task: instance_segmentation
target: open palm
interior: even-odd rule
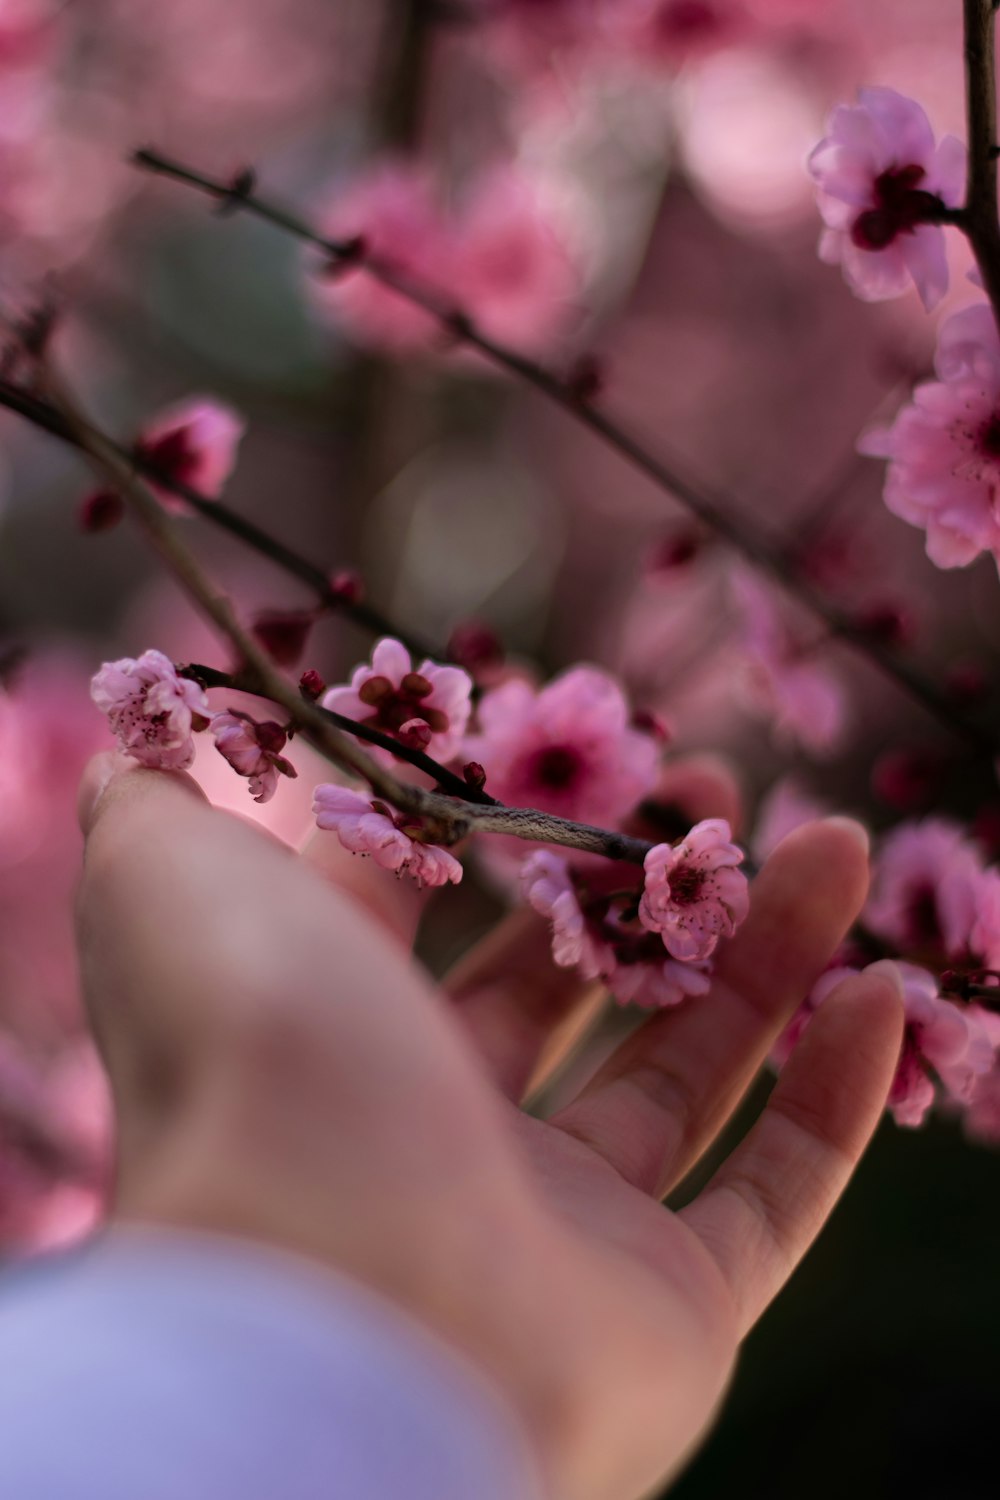
[[[787,839],[755,882],[750,919],[721,957],[709,996],[647,1020],[549,1121],[526,1116],[517,1105],[554,1030],[581,998],[573,977],[552,967],[541,922],[519,912],[476,946],[439,991],[408,955],[420,898],[321,836],[301,859],[244,821],[210,809],[187,778],[118,767],[94,804],[111,762],[92,766],[85,800],[88,841],[79,923],[86,996],[114,1088],[119,1124],[118,1215],[254,1237],[315,1258],[384,1295],[485,1372],[525,1425],[553,1495],[570,1500],[630,1500],[676,1468],[704,1429],[724,1389],[740,1339],[796,1265],[845,1185],[883,1106],[899,1046],[902,1011],[889,973],[850,980],[823,1006],[757,1125],[700,1195],[676,1216],[658,1202],[699,1157],[729,1116],[781,1028],[857,913],[867,888],[867,862],[862,831],[840,819],[812,825]],[[695,762],[670,769],[662,792],[697,817],[733,814],[731,784],[715,769]]]

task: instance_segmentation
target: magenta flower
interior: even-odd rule
[[[983,552],[991,552],[1000,569],[1000,342],[992,312],[987,303],[977,303],[949,317],[941,327],[935,361],[937,380],[916,387],[911,404],[902,409],[891,426],[870,431],[858,442],[860,452],[889,460],[884,497],[887,508],[899,518],[926,531],[926,553],[939,568],[965,567]]]
[[[956,958],[968,950],[982,878],[982,862],[957,825],[940,818],[900,824],[882,840],[874,861],[872,888],[865,911],[865,920],[872,930],[903,951],[925,952],[932,950]]]
[[[413,877],[420,886],[438,886],[462,881],[462,865],[446,849],[421,841],[419,823],[396,812],[381,801],[337,785],[325,784],[316,787],[313,806],[318,828],[336,833],[342,845],[353,853],[372,856],[381,867]]]
[[[770,590],[746,569],[733,568],[729,583],[740,616],[739,663],[741,686],[750,707],[771,721],[774,737],[780,745],[800,746],[815,755],[833,750],[844,731],[846,711],[842,685],[818,653],[817,645],[794,630]]]
[[[618,823],[654,786],[660,752],[652,736],[631,727],[629,705],[616,679],[596,668],[581,665],[554,679],[539,691],[523,680],[512,680],[484,695],[478,710],[479,731],[465,740],[462,757],[484,765],[490,792],[508,805],[533,807],[581,821],[607,826]]]
[[[974,900],[974,920],[968,946],[983,962],[988,969],[1000,971],[1000,870],[992,868],[983,873],[976,885]]]
[[[585,910],[568,861],[546,848],[533,852],[521,868],[521,889],[528,904],[551,923],[553,960],[560,967],[576,968],[584,980],[601,979],[619,1005],[635,1004],[645,1008],[668,1008],[691,996],[701,996],[709,989],[710,977],[705,966],[695,966],[664,957],[661,943],[647,933],[632,931],[611,908],[609,900],[596,896]]]
[[[409,653],[399,641],[389,637],[379,640],[373,651],[370,665],[362,664],[353,671],[350,684],[331,688],[322,700],[324,707],[389,735],[411,748],[421,748],[437,760],[448,761],[455,757],[470,718],[472,679],[462,668],[438,665],[427,659],[415,670]]]
[[[741,850],[732,842],[729,824],[720,818],[698,822],[678,845],[658,844],[646,855],[644,866],[646,877],[638,918],[648,930],[661,934],[664,945],[674,958],[687,962],[702,962],[711,956],[721,938],[731,936],[750,910],[748,880],[737,868],[744,858]]]
[[[245,430],[245,422],[233,409],[209,397],[192,397],[166,409],[142,429],[136,444],[137,453],[166,477],[183,483],[208,500],[218,498],[235,465],[237,448]],[[153,488],[164,505],[177,513],[187,513],[189,509],[183,500],[153,483]]]
[[[231,710],[213,716],[210,727],[218,750],[238,774],[249,779],[249,790],[254,800],[262,804],[268,802],[276,791],[279,773],[293,779],[297,774],[295,768],[280,753],[287,741],[287,733],[279,724],[270,721],[260,722],[238,711]]]
[[[820,239],[819,254],[826,263],[841,264],[846,280],[857,296],[869,302],[903,294],[912,279],[928,312],[947,291],[948,273],[943,228],[926,220],[943,207],[958,207],[963,198],[967,149],[956,137],[946,136],[937,145],[928,118],[919,104],[888,88],[861,89],[857,106],[838,106],[831,115],[826,136],[814,149],[807,165],[818,186],[818,203],[826,228]]]
[[[159,651],[149,649],[138,659],[125,658],[104,665],[91,681],[91,696],[97,707],[106,713],[123,750],[143,765],[168,770],[183,770],[190,766],[194,758],[193,730],[205,728],[211,715],[204,691],[196,682],[179,677],[171,661]]]

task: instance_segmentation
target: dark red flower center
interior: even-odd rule
[[[448,716],[442,711],[427,704],[425,700],[433,694],[434,688],[428,678],[417,672],[409,672],[403,678],[397,688],[385,676],[374,676],[368,679],[358,691],[363,704],[375,710],[362,722],[397,737],[403,725],[414,719],[422,720],[433,733],[445,733],[449,726]]]
[[[915,163],[902,167],[892,168],[880,174],[873,184],[875,203],[855,220],[850,231],[852,243],[860,249],[871,251],[882,251],[902,233],[911,233],[921,224],[932,220],[934,211],[944,208],[941,198],[918,187],[926,174],[924,168]]]
[[[660,8],[656,20],[656,30],[664,41],[696,41],[712,37],[717,30],[726,29],[726,19],[720,12],[718,5],[708,0],[670,0]]]
[[[551,791],[557,792],[569,789],[577,779],[583,764],[582,757],[574,747],[562,745],[549,745],[538,751],[533,758],[529,774],[532,781]]]
[[[982,451],[992,459],[1000,459],[1000,412],[994,412],[988,421],[982,428],[979,434],[979,444]]]
[[[200,454],[191,439],[190,429],[182,426],[172,430],[151,442],[142,441],[138,445],[139,455],[165,477],[181,483],[192,484],[197,475]]]
[[[670,902],[674,905],[683,905],[692,904],[699,900],[706,877],[706,872],[690,864],[681,864],[669,873]]]
[[[911,941],[915,944],[932,943],[937,944],[942,937],[938,913],[936,893],[934,886],[929,882],[917,884],[911,891],[907,912],[909,923]]]

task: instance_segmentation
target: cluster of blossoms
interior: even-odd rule
[[[96,706],[105,713],[123,751],[146,767],[168,770],[187,770],[195,758],[194,734],[210,728],[218,750],[238,774],[247,778],[252,797],[261,804],[274,796],[279,774],[295,778],[295,769],[280,753],[287,741],[287,731],[272,721],[259,722],[235,710],[213,713],[202,685],[179,674],[173,663],[159,651],[148,650],[139,659],[125,658],[104,665],[92,680],[91,694]]]
[[[699,822],[677,845],[658,844],[649,851],[644,862],[644,883],[625,890],[603,891],[601,879],[588,871],[574,870],[568,860],[544,849],[531,854],[522,868],[522,889],[529,904],[552,924],[553,957],[558,966],[576,968],[584,979],[600,979],[620,1004],[631,1003],[650,1008],[674,1006],[686,997],[705,994],[710,984],[710,962],[721,939],[731,936],[747,914],[749,902],[748,882],[738,867],[744,855],[732,842],[729,826],[723,819]]]
[[[882,840],[874,855],[872,888],[864,913],[864,927],[890,951],[901,955],[898,965],[903,981],[906,1024],[904,1045],[888,1105],[898,1124],[910,1126],[922,1125],[934,1103],[961,1113],[968,1133],[981,1140],[1000,1141],[1000,1067],[996,1058],[1000,1039],[1000,1017],[963,994],[969,983],[1000,987],[1000,870],[986,867],[976,846],[949,820],[932,818],[901,824]],[[775,1048],[774,1061],[782,1065],[819,1005],[854,967],[854,947],[849,942],[814,988]],[[797,815],[791,810],[786,827],[812,814],[804,800]]]
[[[350,683],[327,690],[323,706],[399,741],[400,749],[431,749],[441,763],[473,757],[492,794],[509,803],[617,830],[655,783],[659,748],[652,734],[634,727],[622,689],[611,676],[593,667],[577,666],[540,689],[515,678],[484,694],[471,729],[473,679],[463,669],[424,660],[417,671],[403,644],[387,637],[376,644],[370,662],[355,668]],[[555,962],[578,968],[585,978],[601,977],[619,1002],[662,1007],[708,989],[708,967],[720,940],[731,936],[748,911],[748,885],[727,823],[715,820],[700,823],[675,845],[656,844],[645,857],[644,880],[626,891],[600,889],[608,871],[586,856],[573,863],[544,849],[535,849],[520,872],[525,900],[552,922]],[[92,681],[92,696],[106,713],[123,749],[142,764],[176,771],[193,763],[195,732],[209,728],[218,749],[261,803],[273,796],[279,777],[297,774],[283,755],[288,731],[233,709],[213,714],[204,689],[155,650],[105,665]],[[399,813],[377,797],[330,783],[315,788],[314,812],[318,828],[336,833],[343,847],[425,887],[460,882],[463,868],[453,854],[430,841],[420,819]],[[392,752],[380,747],[382,761],[392,764]]]
[[[942,221],[962,204],[967,159],[964,145],[950,135],[937,143],[922,107],[887,88],[862,90],[857,106],[835,109],[826,135],[809,158],[826,227],[819,247],[822,258],[839,263],[856,295],[870,301],[898,296],[912,281],[929,311],[948,289],[948,268]],[[889,460],[884,500],[890,512],[925,531],[928,557],[940,568],[965,567],[983,553],[991,553],[1000,565],[1000,347],[995,311],[982,299],[947,318],[939,329],[934,380],[919,385],[892,425],[867,432],[859,443],[860,452]]]

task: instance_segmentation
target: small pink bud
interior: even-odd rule
[[[690,564],[699,554],[703,540],[699,533],[689,528],[666,536],[656,545],[649,559],[649,571],[654,572],[668,572]]]
[[[320,273],[323,279],[329,281],[336,281],[356,270],[363,262],[368,252],[368,244],[363,236],[358,235],[340,243],[337,249],[323,265]]]
[[[886,752],[877,759],[872,772],[871,783],[874,794],[897,811],[911,812],[927,805],[938,783],[943,765],[941,757],[924,751],[901,749]]]
[[[255,731],[257,742],[261,748],[269,754],[278,755],[284,747],[287,741],[287,733],[285,728],[273,721],[265,721],[256,723]]]
[[[299,682],[299,688],[302,695],[316,702],[326,690],[326,685],[323,679],[315,669],[309,669],[302,673]]]
[[[885,644],[900,645],[912,640],[915,633],[915,623],[911,615],[899,606],[889,602],[881,602],[868,607],[859,614],[857,622],[869,637]]]
[[[464,779],[468,785],[476,790],[482,790],[486,783],[486,771],[480,762],[472,761],[464,765],[462,773]]]
[[[351,569],[345,569],[332,572],[329,581],[331,590],[338,600],[348,604],[361,602],[365,593],[364,583],[360,573]]]
[[[598,398],[603,393],[606,382],[606,370],[602,361],[592,354],[587,354],[580,357],[570,370],[566,380],[567,390],[572,400],[582,404],[587,404]]]
[[[295,665],[304,651],[308,636],[316,618],[315,612],[304,610],[273,610],[260,612],[253,621],[251,627],[255,637],[277,664],[285,666]]]
[[[78,513],[78,522],[82,530],[87,533],[98,533],[114,528],[124,516],[124,502],[116,492],[108,490],[98,490],[85,497],[80,506]]]
[[[498,635],[489,625],[475,619],[459,622],[452,631],[447,644],[447,653],[451,661],[462,667],[474,676],[477,671],[501,664],[505,654],[503,645]]]
[[[402,725],[398,732],[398,738],[401,744],[410,749],[424,751],[432,739],[432,731],[430,725],[421,718],[413,718]]]
[[[661,744],[667,744],[672,738],[672,731],[666,720],[651,710],[638,708],[632,713],[631,723],[633,728],[642,732],[650,734]]]

